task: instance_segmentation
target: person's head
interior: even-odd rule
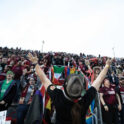
[[[65,81],[65,87],[64,87],[66,95],[72,99],[73,102],[75,100],[78,101],[78,97],[79,98],[84,95],[86,91],[85,88],[85,81],[84,76],[83,76],[79,74],[73,74],[69,75]],[[81,122],[81,111],[82,105],[81,107],[77,101],[76,103],[75,102],[71,110],[71,112],[72,120],[73,124],[80,124]]]
[[[15,53],[14,55],[13,53],[11,56],[11,59],[15,59],[16,57]]]
[[[21,61],[24,61],[25,59],[22,55],[21,57]]]
[[[104,82],[104,86],[109,88],[110,86],[110,82],[108,78],[105,78],[103,84]]]
[[[124,76],[120,76],[122,77],[119,77],[119,84],[124,87]]]
[[[101,68],[97,66],[93,68],[95,74],[99,74],[101,70]]]
[[[7,63],[7,58],[5,57],[2,58],[2,63],[8,64]]]
[[[8,71],[6,74],[7,81],[8,80],[12,80],[14,77],[14,73],[12,71]]]
[[[84,90],[85,92],[84,83],[85,81],[83,76],[82,76],[78,74],[73,74],[69,75],[65,81],[65,87],[66,93],[69,97],[73,99],[74,97],[74,99],[77,98],[81,97],[81,96],[83,92]]]
[[[35,83],[35,82],[34,78],[30,78],[29,80],[29,84],[32,85],[36,84]]]

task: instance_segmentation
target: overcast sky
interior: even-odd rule
[[[97,56],[100,54],[106,56],[114,56],[112,48],[114,47],[115,55],[117,57],[124,57],[124,0],[0,0],[0,46],[16,47],[20,47],[23,49],[33,49],[42,50],[42,41],[45,41],[43,48],[43,52],[52,51],[57,51],[73,53],[79,53],[81,52],[87,54],[92,54]]]

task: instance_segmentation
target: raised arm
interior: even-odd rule
[[[92,86],[96,88],[97,92],[98,91],[101,85],[101,84],[103,81],[106,75],[111,64],[113,60],[108,59],[104,68],[100,73],[96,79],[93,83]]]
[[[41,81],[41,82],[44,86],[47,91],[48,86],[52,84],[51,82],[47,77],[41,68],[38,63],[38,59],[36,55],[34,57],[30,52],[28,55],[29,60],[34,64],[36,65],[35,68],[35,70]]]
[[[89,60],[85,60],[85,64],[86,64],[88,68],[91,73],[93,72],[90,66],[90,64]]]

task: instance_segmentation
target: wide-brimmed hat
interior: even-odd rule
[[[93,67],[93,69],[94,73],[97,69],[100,70],[101,70],[101,67],[97,66]]]
[[[66,81],[65,84],[67,95],[72,98],[78,98],[82,96],[82,93],[84,96],[84,92],[82,91],[85,91],[84,84],[84,77],[79,74],[72,74],[68,76]]]

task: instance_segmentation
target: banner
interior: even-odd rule
[[[0,114],[0,124],[5,124],[6,119],[6,115],[7,111],[1,111]]]

